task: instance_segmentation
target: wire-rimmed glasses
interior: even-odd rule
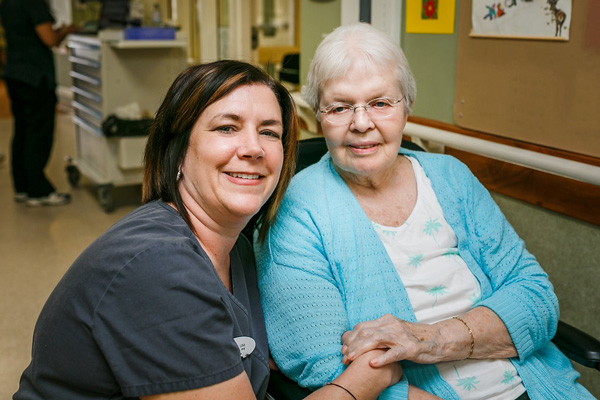
[[[358,109],[363,108],[372,120],[384,119],[390,117],[396,110],[396,106],[405,98],[395,99],[387,97],[380,97],[371,100],[364,105],[358,106],[342,103],[333,103],[318,111],[322,114],[324,120],[333,125],[345,125],[350,123]]]

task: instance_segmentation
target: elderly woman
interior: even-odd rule
[[[304,170],[293,179],[281,205],[278,220],[256,247],[259,283],[270,347],[275,361],[285,374],[312,390],[336,378],[358,356],[371,349],[389,349],[383,355],[369,358],[373,367],[402,361],[403,380],[386,390],[380,398],[506,399],[593,398],[576,380],[578,376],[567,358],[551,343],[558,321],[558,303],[546,274],[525,247],[484,188],[465,166],[450,156],[401,150],[402,132],[416,95],[416,85],[405,57],[396,43],[366,23],[338,28],[324,39],[314,55],[303,95],[318,115],[329,152],[316,164]],[[353,392],[354,382],[345,388]]]
[[[31,363],[23,374],[15,399],[217,399],[264,399],[269,373],[269,356],[254,267],[254,259],[249,241],[239,234],[253,216],[257,216],[262,230],[267,230],[274,221],[278,206],[294,170],[297,127],[295,109],[288,92],[262,70],[241,61],[222,61],[188,68],[175,80],[158,111],[146,148],[142,206],[118,222],[85,250],[68,271],[48,299],[35,328]],[[373,397],[401,377],[400,365],[380,370],[369,366],[367,356],[359,358],[357,367],[345,374],[345,379],[374,379]],[[334,398],[339,388],[330,385],[312,396],[316,399]]]

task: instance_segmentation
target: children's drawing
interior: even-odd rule
[[[572,0],[472,0],[472,36],[487,36],[516,38],[568,40],[572,5]]]
[[[559,38],[562,31],[562,27],[566,19],[566,13],[562,10],[556,7],[558,0],[547,0],[550,5],[550,9],[552,13],[554,21],[556,25],[555,36]]]

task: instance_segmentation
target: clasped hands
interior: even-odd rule
[[[345,332],[342,337],[342,344],[343,364],[348,365],[358,357],[366,352],[377,349],[383,349],[387,351],[370,360],[370,366],[379,367],[398,361],[407,360],[423,364],[431,364],[444,361],[443,348],[441,344],[441,336],[439,328],[434,325],[408,322],[397,318],[389,313],[377,319],[359,323],[350,331]]]

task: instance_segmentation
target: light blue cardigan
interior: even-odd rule
[[[369,220],[345,183],[334,169],[327,153],[320,161],[295,176],[282,203],[277,220],[264,242],[255,244],[260,289],[272,356],[283,372],[302,386],[315,390],[336,377],[344,370],[341,352],[341,335],[361,321],[375,319],[389,313],[408,321],[416,321],[404,286]],[[492,309],[505,322],[520,357],[511,359],[532,399],[588,399],[594,397],[575,381],[579,376],[568,360],[550,341],[555,333],[558,320],[558,302],[547,276],[509,224],[487,191],[464,165],[450,156],[400,150],[417,159],[430,179],[447,221],[456,233],[459,253],[481,285],[482,295],[479,305]],[[458,399],[456,392],[440,377],[436,367],[404,361],[402,381],[382,392],[381,399],[407,399],[408,382],[445,399]]]

